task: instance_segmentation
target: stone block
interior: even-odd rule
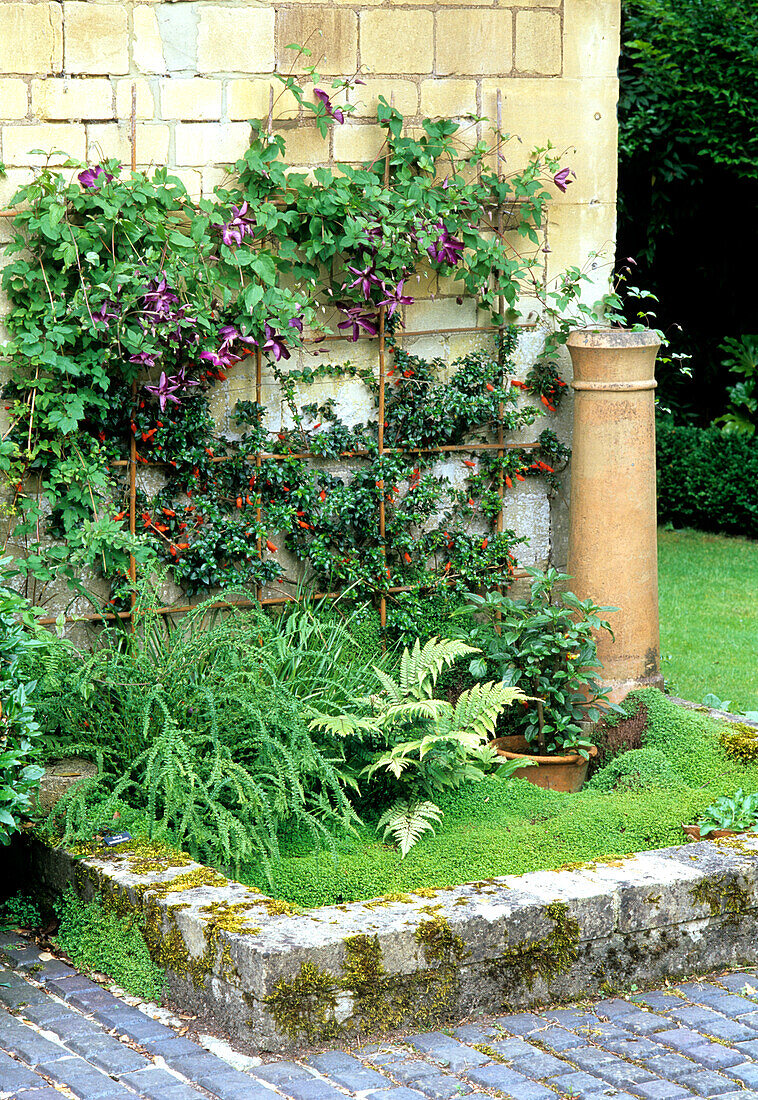
[[[286,146],[286,160],[289,165],[306,166],[325,164],[329,159],[329,138],[323,139],[314,125],[286,129],[282,127],[276,131],[284,137]]]
[[[149,80],[140,77],[122,79],[115,82],[116,92],[116,117],[121,120],[130,119],[132,108],[132,86],[136,91],[136,119],[141,120],[151,120],[157,117],[156,102],[156,97],[153,86]]]
[[[516,13],[515,68],[519,74],[538,74],[544,76],[560,75],[562,68],[562,41],[560,12],[523,10]]]
[[[133,15],[133,28],[132,45],[134,64],[138,72],[148,74],[163,74],[167,72],[167,65],[163,50],[163,43],[156,10],[145,5],[139,5],[134,8]]]
[[[383,132],[374,125],[353,125],[348,123],[335,129],[333,137],[333,152],[336,160],[347,162],[356,162],[373,161],[379,154],[383,144],[384,138]]]
[[[345,8],[295,6],[281,9],[278,16],[279,63],[284,72],[302,73],[314,65],[319,74],[347,76],[358,70],[358,18],[355,12]],[[281,48],[291,43],[307,43],[311,56],[300,56],[297,52]]]
[[[232,121],[268,118],[270,95],[273,90],[273,110],[272,117],[275,121],[284,119],[289,120],[298,118],[301,109],[294,95],[275,80],[262,78],[237,78],[229,81],[226,88],[227,104],[227,114]]]
[[[177,123],[175,136],[177,164],[189,166],[211,164],[234,163],[248,147],[250,139],[250,127],[244,123],[219,124],[215,123]]]
[[[27,114],[29,109],[29,88],[24,80],[12,78],[1,78],[0,83],[0,103],[2,103],[2,110],[3,118],[7,120],[23,119]]]
[[[418,112],[418,85],[410,80],[373,78],[368,77],[363,86],[358,86],[350,90],[347,101],[355,105],[354,118],[376,118],[380,95],[388,104],[392,104],[404,117],[414,117]]]
[[[172,77],[161,81],[160,87],[161,115],[165,120],[181,120],[200,121],[217,120],[221,118],[222,98],[222,85],[220,81],[201,78],[184,78]]]
[[[127,12],[123,4],[91,3],[80,0],[64,0],[63,9],[65,24],[65,43],[64,66],[67,73],[119,75],[129,72]]]
[[[84,79],[50,78],[32,80],[32,113],[37,118],[45,120],[93,119],[114,119],[115,115],[113,90],[110,81],[102,78]]]
[[[506,9],[480,10],[463,9],[455,10],[438,11],[436,18],[437,44],[436,71],[439,76],[454,74],[491,75],[511,73],[513,66],[512,13]]]
[[[360,17],[361,51],[362,63],[371,71],[378,74],[410,74],[431,72],[434,64],[434,17],[431,12],[420,10],[411,11],[392,9],[362,11]]]
[[[563,45],[563,71],[565,76],[574,78],[593,77],[616,77],[620,48],[620,6],[616,0],[564,0]]]
[[[61,5],[53,2],[31,4],[23,2],[0,3],[0,73],[21,73],[36,74],[60,71],[62,64],[62,52],[63,46]]]
[[[275,58],[274,45],[274,12],[272,8],[234,7],[223,4],[202,5],[199,15],[197,48],[198,52],[197,68],[200,73],[232,72],[237,73],[265,73],[273,71]]]
[[[616,79],[552,79],[522,77],[518,79],[496,81],[486,80],[482,82],[482,113],[491,119],[496,118],[496,96],[499,89],[502,95],[502,129],[518,138],[508,143],[503,150],[510,170],[519,171],[526,165],[532,149],[551,141],[561,156],[562,164],[571,168],[577,175],[564,194],[551,187],[552,198],[549,213],[551,219],[557,206],[586,202],[614,202],[616,191],[616,149],[617,133],[616,112],[618,85]],[[566,267],[558,268],[550,255],[550,277]],[[577,249],[573,262],[587,254]]]
[[[128,120],[113,124],[88,124],[86,128],[87,142],[87,160],[96,161],[108,157],[116,157],[128,167],[131,161],[131,128]],[[136,130],[137,165],[146,166],[160,166],[168,162],[170,131],[168,126],[162,123],[137,123]]]
[[[477,86],[475,80],[441,79],[425,80],[421,82],[421,114],[426,117],[458,117],[462,115],[477,113]]]
[[[4,126],[2,130],[3,161],[10,166],[43,166],[48,157],[30,153],[34,149],[61,152],[63,156],[52,157],[51,163],[59,164],[70,156],[84,161],[86,154],[85,132],[83,128],[74,124],[56,123],[42,123],[30,125]]]

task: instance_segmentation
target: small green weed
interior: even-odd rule
[[[19,893],[0,903],[0,931],[8,931],[19,927],[32,929],[40,927],[42,923],[42,917],[36,901],[27,895]]]

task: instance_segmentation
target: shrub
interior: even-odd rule
[[[44,770],[36,762],[39,728],[29,701],[36,688],[36,681],[25,679],[22,673],[22,663],[36,643],[31,633],[33,619],[29,601],[1,583],[3,573],[10,559],[1,559],[0,564],[0,845],[7,845],[12,835],[19,830],[21,818],[31,810],[31,797]]]
[[[758,440],[737,434],[728,434],[712,428],[680,427],[665,424],[658,426],[657,454],[658,468],[658,514],[661,522],[670,522],[678,527],[690,527],[710,531],[719,531],[754,538],[758,538]]]

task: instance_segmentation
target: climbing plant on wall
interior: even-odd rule
[[[127,175],[115,160],[87,168],[70,160],[61,171],[45,168],[14,197],[18,207],[2,283],[9,299],[11,381],[4,391],[11,427],[0,445],[0,469],[11,488],[6,536],[26,541],[30,553],[18,566],[43,586],[62,572],[74,586],[84,565],[111,579],[113,603],[127,606],[129,554],[144,564],[162,557],[188,592],[226,583],[267,583],[285,579],[277,551],[283,547],[308,564],[317,583],[377,592],[391,585],[500,582],[512,570],[515,535],[508,531],[472,534],[473,516],[495,517],[503,506],[499,488],[530,476],[551,477],[566,454],[552,431],[541,432],[539,446],[457,454],[466,477],[455,486],[439,473],[440,452],[530,425],[540,409],[555,410],[562,394],[554,354],[565,332],[559,327],[524,384],[512,379],[513,330],[520,296],[541,291],[540,265],[513,252],[497,229],[495,211],[507,206],[516,234],[537,248],[551,186],[564,190],[571,180],[550,149],[536,151],[523,171],[501,178],[483,141],[465,148],[456,122],[425,120],[420,136],[405,136],[401,113],[382,101],[378,121],[386,136],[386,154],[373,163],[297,174],[287,168],[285,139],[256,123],[232,181],[209,199],[193,200],[167,169]],[[412,302],[413,276],[429,268],[458,282],[462,296],[475,297],[501,331],[494,350],[479,349],[448,366],[409,354],[399,344],[402,307]],[[260,401],[237,402],[233,438],[218,431],[209,411],[208,391],[251,358],[270,364],[290,415],[284,427],[270,432]],[[374,374],[313,354],[313,367],[289,362],[306,337],[314,353],[330,333],[357,340],[382,328],[390,361],[381,402]],[[332,401],[308,400],[308,387],[321,376],[357,374],[376,399],[376,413],[357,425],[344,423]],[[137,463],[156,466],[155,478],[139,483],[136,532],[130,534],[124,472],[132,447]],[[322,133],[345,116],[319,88],[312,106]],[[555,311],[576,296],[577,271],[567,276],[549,308]],[[542,399],[539,408],[518,401],[519,385]],[[354,456],[349,474],[332,460]],[[381,403],[384,447],[376,445]],[[383,533],[375,522],[380,502],[385,516]]]

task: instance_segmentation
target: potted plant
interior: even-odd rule
[[[706,809],[696,825],[684,825],[683,829],[690,838],[697,841],[707,838],[716,839],[734,836],[744,832],[758,832],[758,792],[747,795],[739,788],[732,797],[722,796]]]
[[[546,789],[576,792],[584,784],[590,759],[598,753],[588,733],[594,722],[608,710],[618,711],[599,684],[596,633],[612,629],[600,615],[615,608],[597,606],[592,600],[580,600],[564,586],[570,577],[551,568],[544,572],[529,568],[532,582],[528,599],[515,599],[493,591],[485,596],[468,594],[468,602],[456,615],[466,618],[465,637],[483,652],[468,664],[474,678],[496,677],[506,686],[520,686],[527,697],[513,708],[509,734],[494,739],[491,744],[506,760],[525,762],[514,774]]]

